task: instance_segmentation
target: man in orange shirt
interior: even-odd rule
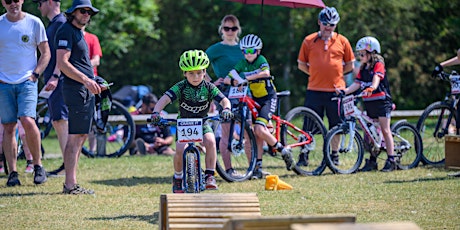
[[[353,71],[353,63],[355,59],[352,48],[347,38],[342,35],[335,32],[334,31],[340,19],[338,12],[334,7],[325,7],[319,14],[318,19],[319,31],[306,36],[302,43],[298,57],[298,69],[309,75],[308,84],[305,101],[305,106],[314,110],[323,119],[325,111],[329,122],[329,128],[334,127],[339,121],[337,102],[330,99],[335,96],[335,88],[346,88],[344,74]],[[299,154],[298,166],[304,166],[308,165],[308,155]],[[338,153],[333,154],[334,163],[339,164]]]

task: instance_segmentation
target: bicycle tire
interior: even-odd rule
[[[84,146],[82,149],[82,153],[87,156],[108,157],[119,157],[123,155],[130,147],[134,139],[135,135],[135,124],[133,119],[131,115],[121,102],[114,100],[112,103],[109,119],[106,125],[106,132],[102,133],[96,133],[96,139],[99,138],[103,141],[98,141],[99,143],[103,142],[105,144],[105,148],[98,145],[96,149],[103,149],[98,152],[98,150],[94,153]],[[121,132],[122,129],[122,137],[117,137],[117,131]],[[105,153],[101,152],[105,150]]]
[[[200,177],[199,173],[201,173],[201,169],[198,155],[200,154],[198,150],[194,147],[187,147],[184,152],[183,159],[183,168],[184,176],[183,180],[184,186],[184,191],[187,193],[200,193],[201,191],[201,187],[202,181]]]
[[[352,142],[352,145],[348,149],[351,137],[350,130],[345,128],[341,125],[339,125],[330,130],[327,135],[325,142],[324,151],[324,155],[328,167],[333,173],[338,174],[349,174],[357,172],[359,168],[362,163],[364,156],[364,152],[363,139],[356,129]],[[338,151],[339,160],[340,164],[334,164],[332,156],[332,149],[334,137],[338,137],[340,141],[340,145]]]
[[[293,124],[298,127],[302,127],[303,130],[311,134],[313,137],[314,143],[308,146],[297,147],[291,149],[294,160],[297,160],[297,163],[293,169],[294,172],[300,175],[321,175],[326,167],[323,151],[325,137],[326,139],[327,130],[321,118],[311,109],[306,107],[300,106],[292,109],[285,115],[285,120]],[[283,125],[281,128],[281,144],[286,145],[296,143],[300,137],[301,133],[290,127]],[[305,156],[308,156],[308,164],[300,164],[300,159]],[[294,136],[288,135],[288,133],[294,134]],[[308,152],[308,154],[303,153],[301,152]],[[306,150],[307,147],[310,150]]]
[[[423,146],[422,139],[416,127],[407,122],[400,122],[393,127],[392,132],[393,133],[394,151],[398,158],[398,165],[399,169],[405,170],[417,167],[422,158],[423,153]]]
[[[217,156],[216,166],[216,170],[223,179],[228,182],[240,182],[245,181],[250,179],[252,175],[256,165],[257,155],[257,148],[255,136],[248,120],[245,125],[244,129],[248,136],[247,138],[243,134],[242,136],[240,131],[240,137],[238,138],[243,138],[243,146],[239,146],[237,149],[233,148],[230,152],[230,159],[233,169],[239,174],[230,174],[226,172],[224,164],[223,157],[220,153]],[[248,156],[249,155],[245,154],[244,148],[247,143],[245,143],[246,138],[249,139],[250,149],[250,160],[248,160]],[[241,124],[241,116],[235,116],[231,121],[230,126],[235,125],[235,123]],[[229,139],[230,144],[233,139],[233,135],[229,135],[230,141]],[[213,127],[213,130],[216,130],[216,127]],[[242,152],[237,150],[241,148]]]
[[[420,117],[417,123],[416,127],[420,134],[424,147],[421,160],[423,164],[434,165],[444,164],[445,160],[445,154],[444,150],[445,142],[445,134],[441,133],[440,128],[445,129],[444,125],[442,125],[443,120],[447,119],[450,114],[454,115],[452,117],[454,124],[456,121],[455,113],[456,114],[455,110],[448,105],[440,101],[431,104],[426,108]],[[442,118],[440,117],[442,112]]]

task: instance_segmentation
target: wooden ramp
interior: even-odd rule
[[[259,200],[256,193],[202,193],[198,194],[164,194],[160,195],[160,215],[159,219],[160,229],[222,229],[224,225],[230,218],[245,217],[255,218],[261,216]]]
[[[353,223],[356,221],[356,217],[353,215],[346,214],[342,215],[319,215],[291,216],[279,216],[257,217],[258,218],[250,217],[236,217],[231,219],[224,225],[223,229],[228,230],[287,230],[291,229],[291,224],[321,223]]]

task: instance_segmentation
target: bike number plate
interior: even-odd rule
[[[460,75],[456,75],[454,76],[450,76],[451,86],[451,94],[460,94]]]
[[[343,104],[345,116],[350,116],[354,114],[354,98],[351,94],[351,96],[347,96],[342,99],[343,100]]]
[[[178,119],[177,122],[177,135],[178,141],[182,143],[195,142],[202,142],[203,140],[203,120],[199,118],[195,119],[188,118],[186,119]]]
[[[237,98],[241,98],[245,96],[247,88],[247,86],[242,86],[240,90],[240,87],[235,87],[231,86],[230,89],[228,98],[230,99]]]

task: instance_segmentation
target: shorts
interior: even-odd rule
[[[69,113],[67,105],[64,102],[62,90],[63,90],[63,79],[60,79],[58,84],[56,88],[53,92],[48,99],[48,109],[50,113],[50,117],[52,121],[64,120],[68,120],[68,115]]]
[[[379,117],[384,117],[389,118],[391,117],[392,105],[392,101],[390,100],[385,99],[385,100],[365,101],[364,100],[364,105],[368,116],[371,118],[376,119]]]
[[[337,101],[330,100],[338,95],[334,92],[326,92],[307,90],[305,100],[304,106],[313,110],[318,114],[320,118],[324,119],[324,111],[328,119],[329,125],[329,129],[337,125],[340,121],[338,109],[338,105]]]
[[[19,117],[29,117],[36,118],[36,111],[38,94],[37,83],[29,80],[23,82],[18,84],[12,84],[0,83],[0,116],[2,119],[2,124],[13,123],[17,122]]]
[[[68,108],[68,122],[69,134],[87,134],[90,132],[94,115],[95,109],[95,95],[90,92],[87,88],[82,85],[64,85],[63,89],[65,93],[63,94],[65,102]]]
[[[258,103],[261,107],[258,111],[258,116],[255,121],[255,123],[260,124],[266,126],[271,119],[272,115],[275,114],[277,107],[277,95],[273,95],[269,97],[264,97],[264,99],[254,99],[254,101]]]

